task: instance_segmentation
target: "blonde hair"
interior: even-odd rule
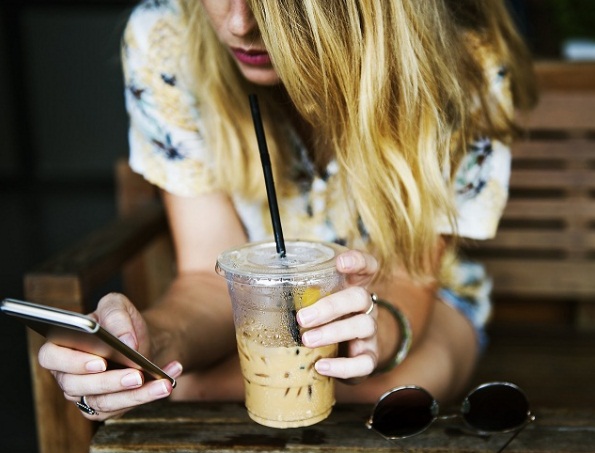
[[[470,30],[481,33],[497,44],[495,50],[504,61],[514,66],[513,74],[527,73],[512,56],[516,53],[507,44],[520,42],[503,8],[494,19],[483,4],[496,5],[498,1],[466,0],[477,10],[465,16],[456,17],[457,1],[431,0],[369,0],[249,0],[267,49],[282,82],[297,110],[309,124],[316,125],[317,152],[324,149],[327,158],[336,158],[346,194],[351,194],[354,206],[351,241],[367,234],[370,249],[379,259],[386,274],[400,264],[413,275],[423,275],[427,269],[429,253],[435,246],[437,220],[444,216],[454,225],[454,209],[449,177],[465,149],[465,141],[479,133],[492,132],[492,136],[504,138],[512,132],[512,119],[501,110],[492,109],[479,116],[471,108],[479,101],[484,105],[489,105],[482,69],[462,39],[462,32]],[[200,1],[190,1],[191,54],[195,57],[195,71],[200,71],[197,95],[205,120],[205,136],[216,151],[218,179],[223,187],[252,196],[262,196],[262,178],[246,96],[248,90],[257,90],[242,77],[228,53],[221,46],[200,9]],[[273,162],[279,162],[283,147],[277,140],[280,134],[270,116],[276,107],[271,101],[264,110],[270,113],[265,119]],[[282,175],[282,169],[276,164],[276,175]],[[477,16],[477,27],[473,22],[471,15]],[[263,90],[263,100],[267,103],[267,92]]]
[[[215,178],[221,189],[230,193],[240,192],[247,198],[263,197],[264,192],[263,179],[248,101],[248,92],[262,91],[261,87],[255,86],[246,80],[239,71],[236,64],[231,58],[228,51],[220,42],[210,23],[200,0],[187,0],[182,3],[187,21],[187,39],[188,53],[190,57],[189,66],[192,73],[195,93],[204,126],[200,132],[213,150]],[[280,152],[277,145],[278,132],[271,120],[271,109],[264,107],[262,113],[271,160],[276,163]]]

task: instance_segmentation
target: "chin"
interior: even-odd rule
[[[242,73],[247,80],[252,83],[257,85],[268,86],[272,86],[280,84],[280,79],[276,72],[272,69],[262,69],[246,68],[242,68]]]

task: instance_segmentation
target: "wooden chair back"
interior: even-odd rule
[[[157,299],[174,275],[173,252],[164,211],[154,188],[141,177],[133,173],[126,162],[120,161],[116,168],[116,181],[119,218],[89,235],[69,249],[59,253],[27,273],[24,278],[24,295],[27,300],[58,308],[84,313],[92,311],[104,287],[113,290],[113,285],[121,285],[124,292],[140,308]],[[78,453],[88,452],[91,438],[96,428],[95,424],[82,417],[75,405],[65,400],[52,375],[38,364],[37,356],[44,339],[35,332],[28,330],[28,344],[39,448],[39,453]]]

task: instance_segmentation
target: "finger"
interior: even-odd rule
[[[353,340],[370,338],[376,333],[377,327],[375,318],[368,315],[362,314],[333,322],[307,331],[302,336],[302,341],[305,346],[312,348]]]
[[[120,410],[122,411],[104,412],[100,412],[95,409],[88,401],[86,397],[74,398],[76,397],[67,397],[68,400],[77,406],[80,411],[81,415],[90,420],[95,421],[102,421],[119,416],[126,412],[128,409]],[[89,410],[83,408],[78,405],[83,403]]]
[[[107,330],[133,349],[138,351],[139,343],[133,322],[133,317],[137,316],[137,312],[133,305],[124,295],[117,293],[110,293],[102,298],[99,302],[96,310],[93,314],[101,325]]]
[[[107,363],[104,358],[88,353],[59,346],[50,342],[46,342],[41,347],[38,354],[38,361],[42,367],[52,371],[82,375],[82,374],[97,373],[107,370]]]
[[[116,393],[85,395],[87,404],[101,414],[110,414],[122,411],[166,397],[170,395],[173,389],[171,383],[164,378],[159,380],[151,381],[136,389],[127,390]],[[69,395],[64,396],[69,400],[75,402],[80,400],[80,397]]]
[[[375,274],[377,273],[379,266],[378,261],[370,254],[355,250],[350,250],[339,255],[336,262],[337,270],[342,273],[347,274],[347,282],[351,285],[358,285],[362,286],[370,282]]]
[[[321,359],[315,363],[315,368],[319,374],[331,377],[346,379],[368,376],[370,374],[374,371],[377,362],[371,353],[367,353],[349,358],[342,357],[334,358],[327,358]]]
[[[82,396],[116,393],[140,387],[144,382],[144,376],[140,371],[133,369],[118,369],[95,375],[76,375],[59,372],[53,372],[55,378],[61,388],[69,400],[76,401]],[[182,373],[183,369],[181,363],[174,361],[164,367],[164,371],[172,378],[178,378]]]
[[[322,325],[350,314],[361,313],[366,313],[370,307],[372,303],[371,295],[363,288],[359,286],[355,286],[345,289],[337,293],[324,297],[312,305],[299,310],[296,316],[299,324],[303,327],[314,327]]]
[[[140,387],[144,381],[144,376],[140,371],[132,369],[121,369],[117,370],[112,370],[102,373],[87,375],[79,375],[57,372],[54,375],[58,384],[65,394],[75,398],[79,398],[84,396],[115,393]]]
[[[172,361],[164,367],[163,366],[163,371],[171,377],[175,379],[182,375],[183,371],[183,367],[181,363],[177,361]]]

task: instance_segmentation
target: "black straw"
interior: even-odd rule
[[[249,98],[252,116],[263,170],[270,212],[275,239],[277,252],[280,257],[285,257],[286,252],[276,195],[270,159],[257,97],[255,94],[250,94]]]

